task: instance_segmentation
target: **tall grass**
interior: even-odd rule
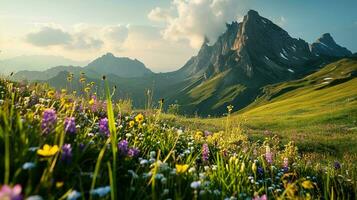
[[[113,107],[110,90],[107,81],[105,95],[93,105],[89,103],[90,94],[80,98],[67,93],[51,98],[46,98],[47,88],[41,85],[24,87],[14,82],[15,90],[10,87],[10,82],[0,81],[0,91],[6,91],[1,98],[5,100],[0,105],[0,156],[0,175],[1,185],[12,187],[17,184],[21,185],[24,198],[39,194],[44,199],[66,199],[76,194],[83,199],[221,199],[229,198],[248,199],[266,196],[270,199],[356,199],[356,158],[352,153],[340,160],[330,160],[312,155],[301,154],[294,142],[285,143],[271,133],[260,141],[252,142],[246,132],[234,116],[228,111],[227,118],[215,119],[221,130],[212,130],[199,124],[188,126],[178,121],[171,121],[164,117],[161,102],[151,105],[151,109],[156,108],[155,112],[132,113],[117,115],[120,111],[118,107]],[[41,148],[44,144],[57,145],[62,148],[64,144],[72,144],[71,162],[64,159],[65,151],[61,150],[53,156],[43,157],[34,152],[32,147]],[[41,129],[42,112],[48,107],[56,110],[58,119],[54,130],[47,135],[42,134]],[[72,134],[65,132],[64,121],[65,117],[76,117],[76,133]],[[99,119],[108,117],[109,137],[99,130]],[[26,98],[34,94],[43,99],[31,104]],[[208,147],[209,155],[203,155],[203,146]],[[273,158],[267,159],[267,145]],[[32,167],[26,167],[25,163],[33,163]],[[120,142],[127,145],[117,148]],[[140,114],[144,114],[142,119],[136,118]],[[284,164],[284,159],[289,162]]]

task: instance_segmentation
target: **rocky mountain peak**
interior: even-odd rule
[[[257,11],[253,10],[249,10],[246,16],[252,18],[256,17],[260,17],[259,13]]]
[[[335,42],[330,33],[325,33],[317,40],[321,42],[331,43],[335,43]]]
[[[310,46],[311,52],[315,54],[316,55],[320,55],[337,57],[341,57],[348,56],[352,55],[352,52],[348,50],[348,49],[337,44],[333,38],[330,33],[324,33],[323,35],[316,40],[316,42],[312,43]]]
[[[189,76],[200,76],[203,74],[208,77],[222,72],[229,69],[234,69],[239,71],[240,75],[244,75],[249,79],[256,77],[257,81],[268,82],[273,82],[284,79],[293,75],[303,73],[305,64],[314,57],[310,51],[308,43],[301,39],[292,38],[286,31],[268,19],[260,16],[258,12],[254,10],[250,10],[244,17],[241,23],[234,22],[227,25],[227,29],[217,40],[212,46],[205,42],[197,55],[187,62],[185,66],[180,71]]]
[[[232,64],[234,61],[238,67],[251,79],[254,75],[262,77],[269,78],[269,81],[283,79],[297,73],[304,71],[303,67],[307,61],[313,58],[313,56],[310,51],[308,43],[301,39],[292,38],[286,31],[268,19],[261,16],[255,10],[250,10],[244,18],[241,24],[232,49],[236,51],[236,56],[231,59]]]

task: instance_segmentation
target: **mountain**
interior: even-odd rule
[[[147,69],[144,64],[137,60],[133,60],[128,58],[116,57],[112,54],[108,53],[96,59],[83,68],[72,68],[73,71],[77,70],[75,74],[75,79],[79,79],[79,70],[83,70],[88,81],[96,82],[97,91],[102,91],[103,87],[101,76],[106,74],[110,87],[118,86],[113,98],[131,98],[136,109],[146,106],[146,91],[150,89],[154,103],[161,98],[165,98],[165,106],[177,103],[180,107],[180,113],[188,115],[198,114],[202,116],[225,114],[227,105],[234,105],[234,111],[242,109],[256,102],[266,94],[266,86],[280,84],[300,79],[319,70],[326,65],[339,59],[339,57],[313,53],[313,47],[303,40],[291,37],[286,31],[268,19],[261,16],[255,10],[250,10],[240,23],[235,22],[226,25],[228,29],[211,45],[206,38],[198,53],[187,61],[183,67],[176,71],[165,73],[154,73]],[[67,76],[69,68],[59,68],[58,70],[42,76],[52,77],[46,81],[56,88],[67,88],[68,84],[64,81]],[[80,92],[82,85],[78,81],[73,81],[72,88]]]
[[[168,97],[169,102],[175,102],[179,104],[186,114],[192,114],[196,112],[205,115],[212,113],[221,114],[225,112],[227,105],[231,104],[235,105],[235,109],[239,109],[251,104],[260,93],[263,86],[267,85],[299,78],[316,70],[325,61],[311,53],[308,43],[301,39],[292,38],[287,32],[269,20],[259,15],[256,11],[250,10],[241,23],[234,22],[228,25],[225,33],[210,47],[207,41],[203,44],[197,56],[191,58],[181,69],[176,72],[178,76],[185,77],[190,80],[188,85],[179,90],[172,96]]]
[[[66,66],[70,65],[75,66],[85,65],[87,63],[85,62],[80,62],[72,60],[59,56],[34,55],[22,55],[24,56],[20,56],[8,59],[0,60],[0,74],[8,74],[12,72],[17,72],[23,70],[36,71],[40,71],[48,69],[52,67],[59,66],[61,65]]]
[[[310,49],[311,47],[311,52],[315,54],[316,55],[322,55],[329,56],[340,57],[351,56],[352,54],[352,52],[348,50],[348,49],[337,44],[329,33],[326,33],[321,36],[321,37],[317,39],[317,41],[311,44]]]
[[[81,68],[83,67],[73,66],[58,66],[46,70],[44,71],[32,71],[26,70],[20,71],[14,74],[13,77],[14,80],[19,80],[38,81],[44,81],[52,78],[56,76],[58,73],[63,72],[70,72],[76,74],[78,74],[85,69]]]
[[[220,36],[215,43],[211,46],[208,45],[209,42],[206,38],[197,55],[197,56],[192,57],[182,68],[177,71],[177,74],[183,75],[184,77],[193,76],[211,75],[219,72],[223,70],[216,66],[221,66],[223,61],[221,57],[231,51],[239,29],[239,23],[235,22],[231,24],[226,24],[228,30]]]
[[[129,58],[125,57],[115,57],[112,53],[108,53],[96,59],[83,68],[86,70],[93,71],[101,75],[113,74],[118,76],[121,77],[140,77],[153,74],[153,72],[147,68],[145,66],[143,63],[136,59],[133,60]]]
[[[119,77],[127,78],[147,76],[154,74],[150,70],[146,68],[144,64],[136,59],[133,60],[125,57],[115,57],[112,53],[108,53],[98,58],[91,62],[85,67],[63,66],[59,66],[55,67],[42,71],[37,71],[25,70],[17,72],[13,77],[16,80],[27,80],[31,81],[40,80],[44,81],[55,77],[61,72],[70,72],[76,75],[78,75],[82,72],[86,73],[87,76],[92,78],[97,79],[105,75],[113,74]]]

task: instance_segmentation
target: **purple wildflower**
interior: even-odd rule
[[[83,150],[85,148],[85,144],[81,143],[79,145],[80,150]]]
[[[72,158],[72,149],[71,144],[64,144],[62,147],[62,151],[61,158],[63,162],[70,163]]]
[[[212,135],[212,132],[205,130],[204,133],[205,137]]]
[[[265,194],[259,197],[258,195],[253,198],[252,200],[267,200],[267,195]]]
[[[335,161],[334,164],[334,168],[337,170],[341,168],[341,164],[337,161]]]
[[[126,140],[121,140],[118,144],[118,150],[121,155],[125,156],[127,155],[129,150],[128,145],[128,141]]]
[[[102,118],[99,122],[99,130],[100,132],[105,134],[105,135],[109,137],[110,133],[109,130],[108,119],[106,118]]]
[[[56,111],[53,109],[46,109],[43,114],[42,122],[41,123],[41,127],[44,134],[48,134],[54,129],[57,119]]]
[[[257,172],[261,175],[265,174],[264,173],[264,169],[263,168],[259,166],[257,169]]]
[[[131,157],[137,157],[138,156],[140,152],[137,148],[133,147],[134,148],[130,148],[128,151],[128,156]]]
[[[209,157],[210,154],[208,145],[205,143],[204,145],[203,143],[202,150],[202,157],[203,161],[206,161],[204,162],[208,161]]]
[[[21,194],[22,189],[21,185],[17,184],[12,189],[11,187],[7,185],[3,185],[0,190],[0,199],[13,200],[22,200],[23,198]]]
[[[66,133],[73,134],[76,132],[76,128],[75,119],[74,117],[70,117],[66,118],[64,123],[65,131]]]
[[[270,147],[268,146],[266,146],[266,151],[265,155],[266,161],[270,164],[272,164],[273,160],[272,159],[272,154],[270,150]]]

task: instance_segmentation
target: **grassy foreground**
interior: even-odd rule
[[[111,92],[107,86],[106,97],[99,97],[92,93],[93,85],[89,83],[83,90],[83,96],[77,97],[69,89],[56,92],[44,85],[24,85],[1,79],[0,87],[0,199],[177,199],[320,199],[355,199],[357,190],[355,157],[347,156],[341,161],[318,160],[301,154],[293,142],[282,143],[279,138],[269,134],[260,142],[251,142],[248,134],[241,125],[241,118],[230,114],[230,108],[226,118],[209,120],[202,122],[198,118],[187,121],[181,120],[182,124],[174,123],[161,113],[162,101],[156,108],[137,113],[125,113],[120,104],[111,103]],[[188,126],[188,123],[194,124],[195,120],[198,126]]]

